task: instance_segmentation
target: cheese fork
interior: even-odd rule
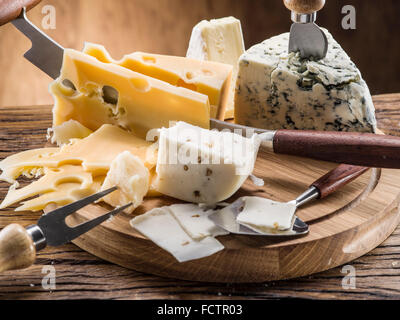
[[[291,210],[293,215],[297,208],[310,202],[315,199],[321,199],[326,197],[357,178],[370,169],[365,167],[346,165],[342,164],[312,183],[310,187],[302,194],[294,200],[286,203],[270,202],[263,209],[267,215],[269,209],[284,214]],[[257,231],[237,222],[238,215],[243,211],[244,205],[244,198],[240,198],[224,209],[215,212],[207,217],[220,227],[234,234],[265,236],[298,236],[307,234],[309,231],[309,226],[298,217],[294,215],[294,223],[292,229],[280,231],[276,230],[270,231]]]
[[[43,215],[38,221],[36,225],[32,225],[25,228],[18,224],[11,224],[5,227],[0,233],[0,272],[26,268],[30,266],[34,263],[36,256],[36,252],[44,249],[47,245],[52,246],[59,246],[66,244],[97,226],[111,217],[119,213],[133,204],[131,203],[117,208],[103,215],[74,227],[69,227],[65,221],[66,217],[72,214],[78,210],[102,198],[113,191],[117,190],[117,187],[113,187],[62,207]]]

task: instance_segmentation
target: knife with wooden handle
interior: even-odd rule
[[[370,167],[393,168],[400,169],[400,137],[396,137],[362,133],[340,132],[328,132],[292,130],[282,130],[272,131],[253,128],[212,119],[209,124],[211,128],[220,130],[227,129],[239,131],[244,135],[249,131],[262,134],[263,145],[272,147],[275,153],[301,156],[321,160],[339,163]],[[11,22],[32,41],[32,48],[23,56],[54,79],[59,76],[62,64],[64,48],[51,39],[31,23],[26,16],[24,8],[18,17]],[[4,11],[4,4],[9,1],[2,1],[0,5],[0,12]]]

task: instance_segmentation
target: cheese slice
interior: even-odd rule
[[[146,167],[150,169],[155,166],[156,160],[148,151],[152,144],[116,126],[106,124],[85,139],[73,139],[70,144],[62,146],[61,148],[48,148],[25,151],[11,156],[0,162],[0,168],[2,172],[0,179],[7,182],[13,183],[26,168],[45,167],[56,168],[64,164],[82,165],[84,171],[92,172],[97,175],[107,173],[111,163],[117,155],[124,151],[128,151],[137,156],[143,161]]]
[[[180,262],[184,262],[196,259],[204,258],[224,249],[224,247],[219,241],[212,237],[207,237],[197,241],[192,239],[182,228],[176,219],[172,215],[168,209],[163,207],[161,208],[156,208],[142,215],[136,217],[130,221],[131,226],[152,241],[157,245],[170,253]]]
[[[211,210],[205,210],[201,209],[198,205],[192,204],[177,204],[166,207],[165,208],[169,210],[177,220],[181,226],[189,236],[193,239],[197,240],[202,239],[209,236],[213,237],[221,235],[225,235],[230,233],[219,227],[212,221],[207,217],[215,211]]]
[[[11,188],[3,201],[0,205],[0,209],[3,209],[28,198],[41,194],[57,190],[57,186],[62,183],[71,182],[79,182],[82,189],[88,188],[93,182],[91,173],[83,172],[83,169],[79,166],[66,165],[53,169],[45,169],[45,175],[38,180],[20,189]]]
[[[246,138],[234,133],[205,130],[179,121],[175,126],[168,129],[164,128],[160,129],[159,148],[156,170],[157,175],[155,189],[164,194],[182,200],[190,202],[212,204],[225,200],[235,193],[253,171],[260,142],[258,137],[254,135],[250,138]]]
[[[177,87],[163,81],[141,74],[111,63],[104,63],[87,54],[67,48],[64,52],[63,64],[60,77],[50,86],[50,91],[54,97],[55,103],[53,110],[53,127],[71,119],[76,120],[89,129],[96,130],[105,123],[118,125],[135,133],[144,139],[148,131],[152,129],[164,126],[169,126],[169,122],[179,120],[186,121],[205,128],[209,128],[210,112],[209,100],[207,96],[181,87]]]
[[[240,57],[245,51],[243,36],[240,20],[233,17],[225,17],[227,18],[215,19],[209,21],[203,20],[193,28],[187,53],[188,58],[219,62],[229,64],[233,66],[233,70],[232,79],[228,101],[228,105],[225,114],[226,119],[234,117],[234,97],[236,82],[238,71],[238,61]]]
[[[90,135],[93,131],[85,127],[77,121],[72,119],[65,122],[58,126],[53,127],[48,129],[48,133],[47,138],[54,144],[61,146],[69,143],[71,139],[82,139]]]
[[[87,188],[82,188],[82,184],[73,182],[69,183],[63,183],[57,186],[56,190],[51,192],[45,193],[37,197],[27,201],[21,203],[23,204],[14,210],[16,211],[30,211],[34,212],[38,211],[43,210],[50,204],[55,204],[57,207],[66,205],[84,198],[98,192],[104,180],[104,176],[100,176],[93,179],[93,183]]]
[[[104,182],[101,188],[102,191],[117,186],[118,190],[115,191],[103,198],[103,201],[115,207],[122,206],[132,202],[132,206],[124,210],[127,213],[132,213],[138,206],[142,204],[144,196],[146,195],[149,189],[150,177],[149,170],[145,167],[143,162],[138,157],[133,155],[128,151],[124,151],[113,160]]]
[[[162,55],[138,52],[126,55],[119,61],[112,59],[109,54],[103,46],[90,43],[86,43],[83,52],[105,63],[113,63],[142,74],[167,82],[172,85],[185,88],[207,95],[209,99],[211,107],[211,117],[223,120],[231,84],[232,66],[228,64],[224,64],[216,62],[202,61],[183,57]]]
[[[237,222],[259,232],[271,232],[292,229],[295,217],[296,205],[295,201],[284,203],[273,201],[269,199],[258,197],[242,197],[244,205],[243,209],[237,217]]]

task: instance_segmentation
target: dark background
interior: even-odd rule
[[[289,11],[285,8],[281,0],[67,0],[45,0],[29,12],[28,16],[42,29],[41,22],[44,16],[42,10],[45,5],[53,5],[56,10],[56,29],[44,31],[64,46],[81,50],[85,40],[102,44],[108,49],[114,58],[119,58],[124,54],[138,50],[164,54],[185,55],[192,28],[196,24],[201,20],[233,15],[241,20],[247,48],[272,36],[289,30],[291,24]],[[319,13],[317,23],[329,30],[359,67],[373,94],[400,92],[400,56],[400,0],[327,0],[325,8]],[[50,79],[21,57],[31,44],[10,24],[0,28],[0,106],[11,105],[24,105],[51,104],[52,100],[47,90]],[[349,4],[356,8],[356,30],[342,30],[341,23],[343,18],[342,7]]]

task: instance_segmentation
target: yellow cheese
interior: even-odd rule
[[[72,119],[66,122],[65,122],[58,126],[53,127],[48,129],[48,133],[47,137],[53,144],[55,143],[59,146],[69,143],[71,139],[82,139],[90,135],[93,132],[87,128],[77,121]]]
[[[207,96],[181,87],[177,87],[163,81],[141,74],[111,63],[104,63],[87,54],[70,49],[65,49],[63,63],[60,77],[50,86],[50,90],[55,100],[53,111],[53,127],[71,119],[76,120],[89,129],[96,130],[105,123],[115,124],[127,129],[144,138],[150,129],[168,127],[170,121],[182,120],[204,128],[209,128],[210,112],[209,100]],[[75,103],[83,95],[89,98],[85,103]],[[89,103],[94,99],[99,101],[93,105]],[[62,92],[67,93],[61,97]],[[68,100],[68,105],[64,100]]]
[[[93,182],[91,173],[84,172],[81,166],[66,165],[59,168],[45,170],[45,175],[38,180],[20,189],[11,188],[3,201],[0,205],[0,210],[27,199],[42,194],[54,191],[56,191],[58,186],[63,183],[69,183],[73,182],[78,183],[78,189],[86,189],[91,186]]]
[[[93,179],[93,184],[86,188],[82,188],[82,184],[73,182],[67,183],[63,183],[57,186],[56,190],[51,192],[46,193],[39,196],[30,200],[23,202],[21,206],[15,209],[15,211],[30,211],[34,212],[42,210],[46,208],[50,204],[54,204],[57,206],[63,206],[84,198],[98,192],[104,179],[104,175]]]
[[[111,163],[117,155],[124,151],[128,151],[142,160],[147,168],[151,169],[155,166],[156,160],[152,152],[148,152],[152,144],[131,134],[122,129],[112,125],[106,124],[85,139],[73,139],[70,144],[62,146],[61,148],[48,148],[25,151],[11,156],[0,162],[0,168],[3,172],[0,176],[0,180],[6,181],[13,184],[15,181],[26,168],[31,168],[44,167],[55,168],[66,164],[81,165],[85,171],[91,172],[97,175],[102,174],[106,174],[109,169]]]
[[[113,63],[142,74],[167,82],[175,86],[182,87],[207,95],[211,105],[211,117],[223,120],[223,116],[227,105],[233,67],[231,65],[214,62],[197,60],[183,57],[161,55],[138,52],[126,55],[119,61],[113,60],[103,46],[90,43],[86,43],[83,52],[96,58],[100,61],[106,63]]]

